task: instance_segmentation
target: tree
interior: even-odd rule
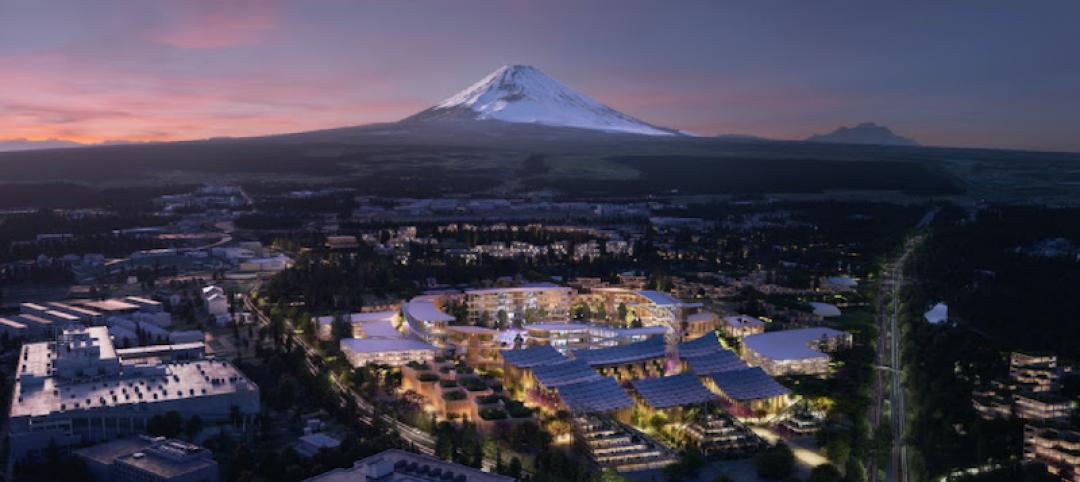
[[[866,471],[862,463],[856,458],[850,458],[845,466],[845,473],[844,482],[865,482],[867,479]]]
[[[520,479],[522,474],[522,466],[521,462],[519,458],[515,456],[511,459],[507,475],[515,479]]]
[[[825,451],[826,455],[831,462],[835,464],[845,464],[849,457],[851,452],[851,446],[848,434],[846,432],[842,433],[835,433],[825,445]]]
[[[735,482],[731,477],[725,474],[720,474],[713,478],[711,482]]]
[[[333,340],[338,341],[342,339],[351,338],[352,336],[352,329],[351,325],[347,319],[350,315],[338,315],[334,317],[332,327],[332,334]]]
[[[194,415],[189,419],[185,425],[185,431],[187,435],[189,440],[194,440],[195,437],[201,432],[203,427],[203,423],[201,419],[198,415]]]
[[[496,329],[503,329],[507,328],[509,315],[504,309],[499,309],[496,315],[497,320],[497,324]]]
[[[811,471],[807,482],[840,482],[843,480],[843,476],[837,467],[831,464],[824,464],[814,467]]]
[[[151,417],[147,424],[147,432],[152,435],[157,436],[162,436],[172,438],[179,436],[183,427],[183,422],[181,417],[177,411],[170,411],[163,415],[159,414]]]
[[[766,479],[780,480],[790,475],[794,469],[795,463],[795,458],[790,448],[785,444],[781,442],[755,457],[754,464],[759,476]]]

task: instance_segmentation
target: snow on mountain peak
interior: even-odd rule
[[[499,68],[471,86],[427,110],[416,115],[414,119],[458,117],[519,123],[528,123],[650,135],[679,135],[674,131],[660,128],[615,110],[564,85],[530,65],[507,65]]]

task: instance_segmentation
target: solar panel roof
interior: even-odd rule
[[[592,366],[626,363],[664,356],[665,350],[663,337],[655,336],[640,342],[598,349],[592,349],[572,350],[573,358],[583,360]]]
[[[571,412],[607,412],[630,406],[633,402],[613,377],[601,377],[594,380],[565,385],[557,389],[562,401]]]
[[[738,401],[745,401],[768,398],[787,394],[791,391],[778,383],[759,367],[714,373],[710,376],[720,390],[731,399]]]
[[[574,383],[595,379],[600,377],[585,361],[576,359],[550,365],[541,365],[533,368],[533,374],[539,383],[548,388],[553,388]]]
[[[634,388],[649,406],[659,409],[705,403],[716,399],[715,395],[702,384],[697,375],[691,372],[685,372],[678,375],[647,379],[636,380],[631,382]]]
[[[679,356],[684,358],[718,352],[725,350],[719,341],[715,332],[709,332],[707,335],[688,341],[679,343]]]
[[[550,345],[541,345],[537,346],[513,350],[503,350],[500,352],[506,362],[515,367],[520,368],[531,368],[542,365],[548,365],[562,362],[567,360],[567,358]]]
[[[725,349],[715,352],[686,358],[690,370],[700,375],[707,375],[720,372],[745,369],[749,367],[732,351]]]

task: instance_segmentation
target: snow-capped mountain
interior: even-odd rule
[[[501,67],[468,88],[450,97],[433,107],[409,117],[404,121],[471,119],[523,123],[659,136],[686,135],[680,132],[655,126],[613,109],[558,82],[532,66],[524,65],[512,65]]]
[[[917,142],[911,139],[897,135],[887,127],[878,125],[872,122],[865,122],[850,128],[843,126],[827,134],[819,134],[808,137],[805,141],[812,142],[882,145],[901,146],[919,146]]]

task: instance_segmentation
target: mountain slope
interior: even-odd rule
[[[433,107],[405,119],[402,123],[409,123],[439,120],[493,120],[512,123],[522,123],[658,136],[683,135],[676,131],[655,126],[615,110],[564,85],[531,66],[523,65],[510,65],[501,67],[468,88],[450,97]]]
[[[865,122],[850,128],[843,126],[827,134],[820,134],[811,136],[806,139],[807,142],[838,143],[893,146],[919,146],[917,142],[911,139],[897,135],[885,126],[880,126],[872,122]]]

